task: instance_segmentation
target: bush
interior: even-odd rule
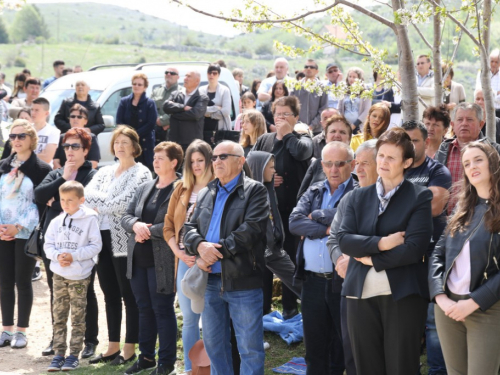
[[[25,68],[27,64],[26,63],[25,59],[24,59],[21,57],[16,57],[14,61],[14,66],[17,67]]]
[[[272,47],[267,44],[261,44],[255,49],[255,53],[258,55],[271,55],[273,54]]]

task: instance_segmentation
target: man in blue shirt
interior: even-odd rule
[[[231,318],[237,339],[237,344],[241,359],[240,373],[247,375],[264,375],[263,324],[262,320],[263,304],[263,270],[265,266],[264,255],[266,244],[266,235],[269,207],[266,189],[261,183],[246,177],[242,171],[245,160],[243,148],[238,144],[227,140],[219,144],[214,150],[212,160],[216,179],[198,194],[196,206],[190,223],[186,224],[184,242],[187,252],[191,255],[196,255],[198,266],[209,273],[204,302],[204,310],[202,315],[204,344],[211,363],[211,375],[233,375],[230,339],[230,320]]]
[[[295,235],[303,237],[303,246],[298,249],[296,277],[304,279],[301,299],[305,347],[306,351],[307,375],[325,374],[342,375],[344,371],[344,363],[342,345],[333,345],[341,340],[340,315],[340,288],[336,288],[334,267],[330,257],[329,251],[326,245],[330,231],[330,227],[340,199],[355,187],[355,182],[351,174],[355,168],[354,154],[351,148],[342,142],[332,141],[325,146],[322,151],[322,166],[327,180],[311,185],[301,198],[290,216],[290,232]]]
[[[62,76],[63,76],[63,70],[65,69],[65,65],[64,61],[60,60],[56,60],[53,64],[54,73],[53,77],[48,78],[43,82],[42,89],[44,89],[48,86],[53,82]]]

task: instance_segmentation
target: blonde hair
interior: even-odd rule
[[[80,182],[74,180],[68,181],[67,181],[60,186],[59,189],[59,194],[74,192],[78,198],[80,198],[84,197],[84,188],[83,186]]]
[[[134,151],[133,156],[136,157],[140,156],[142,153],[142,149],[139,143],[139,137],[136,131],[132,127],[125,125],[118,125],[114,131],[112,137],[110,147],[111,154],[115,157],[114,144],[117,138],[121,135],[128,137],[132,142],[133,148],[134,146]]]
[[[26,120],[20,119],[16,119],[13,123],[11,127],[11,133],[14,128],[18,127],[22,127],[27,135],[30,136],[31,141],[31,145],[30,146],[32,152],[36,149],[38,142],[38,136],[36,131],[34,127]]]
[[[242,128],[240,138],[240,145],[244,148],[255,144],[256,140],[263,134],[267,132],[265,119],[261,112],[253,109],[250,109],[243,114],[241,120],[242,124],[246,119],[254,126],[254,132],[248,136]]]
[[[136,79],[142,79],[144,82],[144,87],[147,88],[149,84],[149,81],[147,75],[143,73],[137,73],[133,75],[131,82],[134,83],[132,82]]]

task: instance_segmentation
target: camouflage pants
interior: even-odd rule
[[[66,341],[67,333],[67,322],[70,310],[71,308],[71,319],[72,327],[70,345],[70,354],[74,355],[78,357],[83,345],[86,327],[85,319],[86,313],[86,298],[90,277],[82,280],[69,280],[54,273],[53,278],[53,303],[54,331],[53,347],[56,355],[65,356],[67,345]]]

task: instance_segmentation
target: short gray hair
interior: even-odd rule
[[[364,152],[372,152],[374,161],[376,159],[377,151],[376,149],[377,139],[372,139],[362,143],[357,149],[356,151],[356,155],[360,154]]]
[[[354,153],[351,147],[348,145],[342,142],[338,141],[331,141],[324,146],[321,153],[321,154],[323,160],[326,153],[326,152],[333,148],[338,148],[343,149],[348,153],[348,157],[352,160],[354,160]]]
[[[244,156],[244,150],[242,146],[238,143],[232,141],[226,140],[225,140],[216,145],[216,147],[220,145],[230,145],[232,148],[234,153],[240,156]]]
[[[497,47],[496,49],[492,50],[489,56],[491,60],[492,57],[493,58],[500,59],[500,51]]]
[[[289,65],[288,62],[285,58],[281,57],[279,58],[278,58],[274,61],[274,65],[272,66],[276,66],[276,64],[280,62],[284,62],[288,68]]]
[[[459,109],[460,110],[472,110],[476,113],[476,117],[480,122],[483,121],[483,113],[482,108],[478,105],[474,103],[471,103],[463,102],[458,104],[457,104],[452,113],[451,117],[452,121],[455,121],[456,115]]]

